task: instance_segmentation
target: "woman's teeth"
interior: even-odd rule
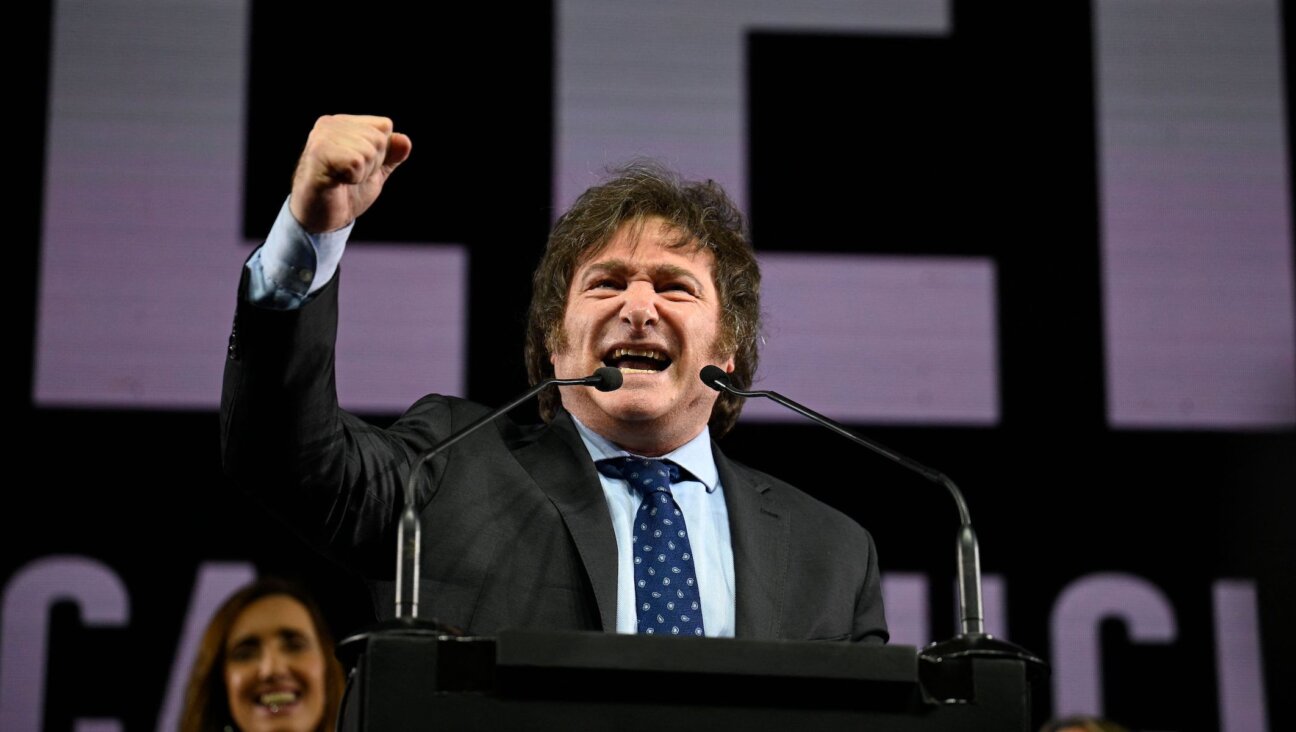
[[[291,691],[278,691],[262,694],[258,700],[260,705],[268,707],[271,713],[277,713],[281,707],[291,704],[297,701],[298,696],[297,692]]]

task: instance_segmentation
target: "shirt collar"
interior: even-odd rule
[[[708,493],[714,492],[718,486],[719,478],[712,449],[708,425],[694,438],[678,448],[657,459],[669,459],[694,476],[705,488]],[[589,428],[573,415],[569,415],[594,462],[605,459],[626,456],[643,457],[623,449]]]

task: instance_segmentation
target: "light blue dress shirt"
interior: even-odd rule
[[[341,259],[354,222],[342,228],[319,234],[308,234],[292,215],[286,199],[264,244],[254,252],[246,264],[249,274],[248,300],[253,304],[267,308],[287,310],[299,307],[307,301],[310,295],[324,287],[334,275]]]
[[[734,568],[727,509],[708,431],[705,427],[698,436],[666,456],[698,479],[675,483],[671,489],[683,514],[689,532],[701,598],[705,635],[715,637],[734,637],[736,614]],[[293,217],[286,199],[266,241],[248,260],[249,279],[248,300],[257,306],[285,310],[298,308],[334,277],[354,222],[338,230],[309,235]],[[631,541],[634,518],[643,498],[623,480],[606,476],[599,474],[613,527],[618,553],[617,605],[616,632],[632,634],[636,632],[635,593]],[[573,418],[583,442],[593,460],[631,455]]]
[[[712,450],[709,428],[704,428],[699,435],[679,448],[659,458],[671,460],[698,479],[672,483],[672,493],[683,514],[693,552],[705,634],[712,637],[733,637],[735,629],[734,563],[726,504]],[[643,497],[624,480],[599,474],[612,522],[618,550],[617,608],[616,629],[618,633],[635,633],[637,620],[631,540],[636,515]],[[587,427],[573,416],[573,421],[593,461],[623,456],[643,457],[622,449]]]

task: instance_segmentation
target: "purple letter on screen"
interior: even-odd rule
[[[1113,426],[1143,428],[1272,428],[1296,425],[1296,328],[1293,324],[1293,271],[1279,13],[1276,1],[1142,2],[1098,1],[1094,6],[1104,304],[1107,335],[1108,416]]]
[[[766,334],[756,387],[775,390],[831,417],[845,421],[993,425],[999,420],[995,270],[990,259],[844,255],[762,254],[763,307],[767,314]],[[800,421],[801,417],[768,400],[753,399],[744,408],[743,419]]]
[[[167,408],[214,408],[218,402],[223,358],[241,264],[254,243],[240,241],[248,26],[247,3],[146,4],[121,2],[58,3],[54,15],[45,206],[43,225],[34,400],[43,405]],[[466,255],[459,246],[351,246],[344,261],[338,383],[343,406],[372,411],[399,411],[426,392],[463,393]]]

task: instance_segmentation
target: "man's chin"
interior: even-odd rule
[[[594,401],[607,420],[615,422],[637,423],[648,422],[665,417],[668,410],[650,391],[644,390],[642,394],[634,394],[623,391],[628,387],[633,390],[635,386],[624,384],[617,393],[601,394]]]

